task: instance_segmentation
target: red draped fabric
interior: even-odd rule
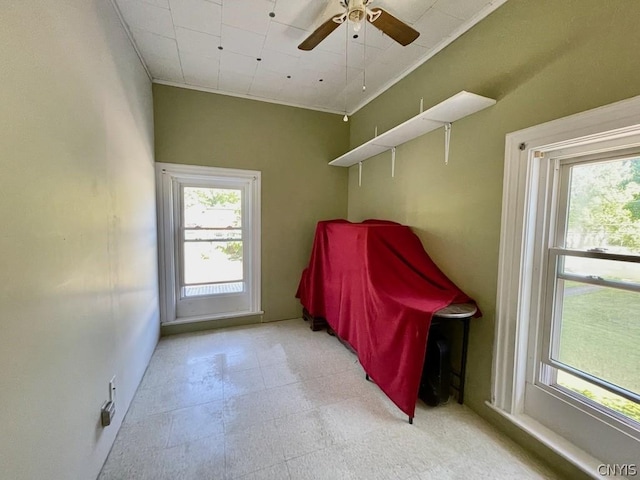
[[[419,239],[409,227],[388,221],[370,220],[360,223],[352,223],[344,220],[318,222],[309,266],[304,270],[296,296],[313,317],[324,317],[333,330],[356,351],[361,364],[372,379],[399,408],[412,418],[414,414],[426,348],[427,336],[433,313],[453,303],[473,302],[442,273],[425,251]]]

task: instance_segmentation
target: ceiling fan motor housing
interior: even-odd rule
[[[366,10],[365,6],[367,2],[364,0],[349,0],[348,5],[348,18],[351,22],[358,23],[362,22],[365,18],[366,14]]]

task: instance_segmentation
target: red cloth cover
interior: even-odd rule
[[[414,415],[425,354],[427,336],[433,313],[453,303],[473,302],[444,275],[426,253],[419,239],[408,227],[389,221],[369,220],[358,224],[344,220],[318,222],[309,266],[303,272],[296,296],[313,317],[324,317],[333,330],[354,348],[362,365],[371,378],[400,409],[410,417]]]

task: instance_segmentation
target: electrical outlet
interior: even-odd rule
[[[104,403],[101,408],[101,423],[104,428],[110,425],[114,417],[116,412],[115,408],[116,392],[116,376],[114,375],[109,383],[109,400]]]
[[[116,376],[114,375],[110,381],[109,384],[109,400],[115,404],[116,398]]]

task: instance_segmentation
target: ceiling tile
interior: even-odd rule
[[[181,55],[181,60],[184,79],[187,84],[216,89],[218,85],[219,64],[218,60],[185,53]]]
[[[141,0],[145,3],[149,3],[155,7],[160,7],[168,9],[169,7],[169,0]]]
[[[314,86],[318,82],[320,78],[323,78],[323,73],[317,70],[306,68],[298,68],[291,74],[292,79],[287,79],[292,86],[292,87],[305,86]]]
[[[366,65],[369,65],[383,54],[384,50],[368,46],[365,48],[364,44],[360,44],[355,42],[350,42],[348,52],[348,63],[350,67],[362,68]]]
[[[298,0],[278,0],[275,9],[275,21],[279,23],[310,31],[309,33],[331,16],[326,10],[330,7],[335,11],[340,12],[344,10],[337,1],[328,2],[315,0],[316,1]]]
[[[290,103],[299,104],[306,104],[313,103],[313,99],[317,94],[317,89],[312,87],[299,87],[294,89],[286,89],[282,90],[280,97],[286,102]]]
[[[279,95],[285,84],[285,78],[283,75],[274,73],[261,68],[263,66],[259,66],[257,70],[250,89],[249,94],[263,98],[276,99]]]
[[[261,64],[259,64],[256,69],[254,76],[254,84],[259,83],[268,84],[275,87],[276,86],[284,84],[286,79],[286,75],[268,70]]]
[[[221,90],[226,92],[242,94],[248,94],[253,78],[252,76],[244,75],[237,73],[224,70],[219,73],[219,83],[218,85]]]
[[[272,11],[273,3],[267,0],[232,0],[224,3],[222,12],[223,24],[250,31],[262,35],[266,35],[271,19],[268,13]]]
[[[397,76],[413,65],[417,61],[428,53],[428,49],[414,43],[404,47],[398,44],[390,47],[379,56],[379,62],[396,66],[402,65],[405,67],[395,71],[395,75],[391,75],[391,77]]]
[[[490,0],[438,0],[434,5],[434,7],[446,14],[450,15],[463,20],[468,20],[491,3]]]
[[[170,8],[169,4],[169,0],[141,0],[145,3],[148,3],[158,7],[160,7],[168,9]]]
[[[266,38],[264,46],[265,48],[298,57],[301,55],[302,51],[296,47],[307,37],[308,33],[304,30],[275,22],[271,22]]]
[[[378,7],[383,9],[397,18],[406,23],[413,24],[438,0],[423,0],[419,1],[395,0],[380,0],[375,2],[371,7]]]
[[[249,76],[254,76],[258,63],[254,57],[245,56],[224,50],[221,55],[220,60],[220,67],[222,71],[228,71]]]
[[[445,39],[449,37],[454,31],[462,25],[464,21],[446,14],[435,8],[431,8],[416,22],[416,26],[422,32],[420,36],[415,42],[416,44],[431,48],[437,45]]]
[[[135,42],[144,58],[145,58],[149,55],[153,55],[157,57],[164,57],[170,59],[178,59],[178,52],[176,40],[172,38],[168,38],[145,31],[132,28],[130,30],[134,38]]]
[[[346,60],[344,53],[340,54],[314,49],[315,50],[302,52],[299,62],[299,65],[304,68],[308,68],[320,71],[324,71],[329,70],[335,67],[344,67]]]
[[[220,45],[220,38],[215,36],[178,27],[175,28],[178,48],[180,52],[189,53],[200,55],[205,57],[219,59],[221,52],[218,48]]]
[[[335,30],[318,45],[317,49],[343,55],[345,50],[345,44],[348,40],[349,43],[357,41],[353,37],[353,30],[344,25],[341,25]]]
[[[367,23],[365,27],[358,34],[358,38],[354,40],[358,43],[365,43],[366,39],[366,45],[381,49],[385,49],[396,42],[386,35],[380,30],[370,23]]]
[[[272,50],[264,49],[261,54],[262,61],[259,68],[286,75],[294,72],[297,68],[299,59],[296,57]]]
[[[342,87],[358,78],[361,78],[362,70],[363,69],[351,68],[351,66],[348,70],[348,75],[345,79],[345,70],[344,65],[340,67],[329,71],[323,72],[322,77],[324,82],[333,84]]]
[[[255,58],[260,56],[265,40],[265,36],[227,25],[222,25],[222,44],[226,51],[230,51],[244,55],[251,56]]]
[[[218,4],[205,0],[169,0],[174,24],[176,26],[185,28],[214,35],[220,35],[221,13],[221,8]]]
[[[154,79],[162,80],[180,83],[184,83],[184,80],[179,59],[171,60],[164,57],[159,57],[152,55],[145,56],[145,61]]]
[[[366,99],[370,92],[366,91],[363,92],[362,87],[361,81],[359,82],[354,82],[349,85],[346,90],[347,92],[346,98],[347,104],[347,111],[351,111]],[[344,88],[341,93],[342,103],[342,109],[344,109]],[[368,90],[372,87],[368,85],[367,90]]]
[[[170,11],[164,8],[159,7],[137,0],[118,0],[118,5],[129,28],[135,28],[157,34],[163,36],[172,38],[175,36],[173,24]]]

